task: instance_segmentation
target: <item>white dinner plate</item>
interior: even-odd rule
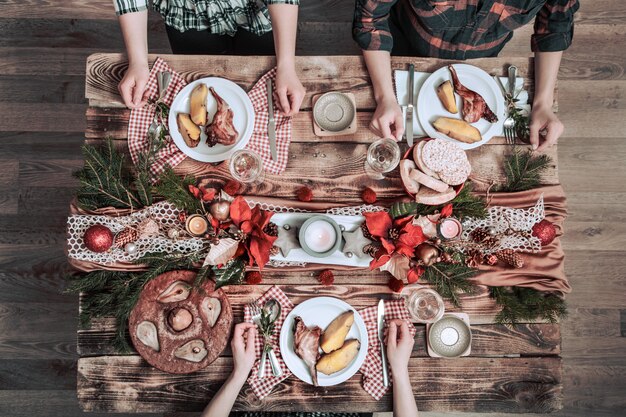
[[[285,363],[291,372],[302,381],[312,384],[312,378],[304,361],[297,356],[294,349],[294,320],[296,316],[300,316],[308,328],[316,325],[324,329],[337,317],[346,311],[351,310],[355,312],[353,325],[345,339],[358,339],[360,343],[360,349],[355,359],[343,370],[329,376],[318,372],[318,386],[330,386],[339,384],[351,378],[361,367],[367,355],[368,345],[368,337],[366,325],[359,313],[346,302],[332,297],[317,297],[305,301],[294,308],[288,315],[283,324],[280,335],[280,352]]]
[[[431,124],[439,117],[445,117],[461,119],[461,109],[462,101],[459,95],[455,93],[459,113],[456,114],[449,113],[443,106],[436,93],[436,88],[446,80],[451,80],[450,70],[445,66],[432,73],[425,81],[419,91],[417,102],[417,115],[420,123],[428,137],[445,139],[454,142],[464,149],[470,149],[478,147],[486,143],[500,132],[505,118],[505,102],[501,91],[492,76],[483,70],[474,66],[466,64],[455,64],[454,67],[461,83],[468,88],[480,94],[498,118],[497,122],[491,123],[482,118],[472,125],[480,131],[482,137],[481,141],[469,144],[450,138],[446,135],[437,131]]]
[[[242,88],[233,82],[226,79],[215,77],[206,77],[194,81],[187,85],[177,94],[170,107],[168,122],[170,134],[176,145],[185,155],[202,162],[220,162],[226,160],[237,150],[244,148],[252,136],[254,125],[254,109],[248,96]],[[227,146],[218,144],[210,148],[206,143],[206,135],[202,126],[201,140],[198,146],[194,148],[188,147],[178,129],[176,118],[178,113],[190,113],[190,99],[191,91],[201,82],[209,87],[213,87],[220,96],[226,101],[233,111],[233,123],[239,134],[237,141],[232,145]],[[210,91],[207,95],[207,103],[208,121],[212,121],[214,115],[217,109],[217,103]]]

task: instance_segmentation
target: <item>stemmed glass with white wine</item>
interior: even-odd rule
[[[386,178],[384,174],[390,172],[398,166],[401,156],[401,152],[398,144],[394,139],[383,138],[375,141],[369,146],[365,163],[365,171],[371,178],[380,179]]]

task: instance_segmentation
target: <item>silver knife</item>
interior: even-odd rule
[[[385,387],[389,386],[389,381],[387,365],[387,361],[385,349],[384,338],[384,321],[385,311],[384,300],[381,299],[378,304],[377,318],[378,328],[378,336],[381,348],[381,354],[383,377],[383,384]]]
[[[275,126],[274,114],[273,101],[273,94],[272,81],[270,77],[267,80],[268,108],[268,114],[269,118],[268,123],[268,131],[270,151],[272,160],[277,161],[276,135]]]
[[[408,146],[413,146],[413,113],[414,107],[413,103],[414,99],[413,85],[414,81],[414,65],[410,63],[409,68],[409,79],[408,92],[409,96],[406,115],[407,119],[407,127],[406,134],[407,142]]]

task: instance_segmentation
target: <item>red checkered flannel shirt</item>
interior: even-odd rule
[[[568,48],[572,42],[574,22],[574,14],[579,8],[579,0],[452,0],[446,1],[424,0],[356,0],[356,5],[353,24],[353,37],[363,50],[393,50],[393,39],[390,23],[394,25],[394,33],[403,33],[415,55],[453,59],[463,59],[496,56],[513,35],[514,30],[532,21],[535,16],[534,31],[531,41],[532,50],[536,52],[562,51]]]

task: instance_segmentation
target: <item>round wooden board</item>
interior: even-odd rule
[[[158,276],[147,284],[144,288],[135,307],[129,317],[129,327],[130,335],[135,348],[144,359],[152,366],[166,372],[176,374],[185,374],[197,371],[204,368],[214,361],[226,347],[232,327],[233,317],[231,306],[225,293],[220,289],[214,291],[214,281],[208,280],[198,289],[193,288],[187,299],[178,302],[164,303],[157,301],[158,296],[176,281],[182,281],[192,285],[197,274],[193,271],[182,270],[168,272]],[[194,362],[174,357],[174,351],[188,342],[200,338],[204,343],[208,353],[201,362]],[[156,326],[160,350],[156,351],[142,343],[136,336],[137,325],[146,320],[151,322]],[[170,328],[167,322],[168,313],[173,309],[179,307],[186,308],[192,315],[193,321],[187,329],[177,332]],[[217,321],[214,326],[210,327],[199,310],[200,303],[206,297],[213,297],[219,299],[221,303],[221,311]]]

